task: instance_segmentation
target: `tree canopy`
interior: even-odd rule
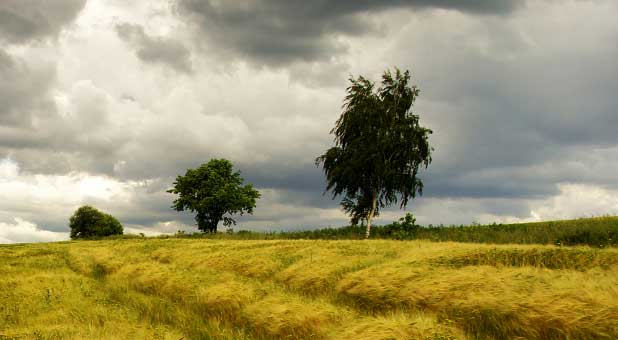
[[[383,74],[380,87],[376,89],[374,83],[361,76],[356,79],[350,78],[351,85],[347,88],[342,113],[331,132],[334,136],[335,145],[316,159],[316,165],[322,165],[327,181],[327,191],[331,191],[334,197],[343,196],[341,204],[343,208],[352,218],[352,223],[356,224],[360,220],[367,221],[366,237],[369,237],[372,217],[379,215],[379,210],[400,201],[400,208],[404,208],[417,193],[422,194],[423,184],[418,176],[419,168],[430,165],[432,151],[428,139],[432,131],[419,125],[419,117],[410,110],[420,92],[419,88],[410,85],[410,73],[395,69],[394,73],[388,70]]]
[[[243,185],[243,180],[239,171],[233,172],[233,166],[231,162],[225,159],[213,159],[195,169],[187,169],[185,176],[178,176],[174,183],[174,187],[167,192],[177,194],[178,198],[173,201],[172,208],[178,211],[183,211],[187,210],[196,213],[195,219],[199,230],[206,232],[216,232],[218,224],[221,220],[228,227],[237,223],[230,215],[247,213],[252,214],[256,204],[256,200],[260,198],[260,193],[253,188],[252,184]]]
[[[117,219],[111,215],[102,212],[91,206],[86,205],[77,209],[74,214],[70,218],[69,224],[70,230],[70,235],[71,239],[99,237],[114,235],[123,235],[123,227]]]

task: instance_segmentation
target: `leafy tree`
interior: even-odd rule
[[[339,195],[343,196],[342,207],[352,218],[352,223],[355,224],[364,219],[367,223],[365,238],[369,238],[371,227],[371,219],[378,215],[379,210],[399,201],[402,209],[417,193],[422,194],[423,183],[417,176],[420,167],[430,165],[432,149],[429,144],[428,138],[432,131],[419,125],[419,116],[412,113],[410,109],[420,91],[417,87],[409,85],[410,73],[395,69],[394,75],[389,69],[383,74],[381,86],[374,92],[374,83],[361,76],[356,79],[350,78],[351,85],[347,89],[342,113],[331,132],[335,137],[335,145],[316,159],[316,165],[322,165],[327,181],[327,191],[332,191],[333,199]]]
[[[195,218],[199,230],[206,232],[216,232],[219,221],[223,221],[224,226],[229,227],[236,224],[235,220],[228,215],[248,213],[252,214],[256,204],[256,200],[260,198],[260,194],[250,183],[242,187],[243,181],[239,171],[233,172],[233,166],[230,161],[223,159],[213,159],[196,169],[188,169],[185,175],[177,177],[173,188],[167,191],[180,196],[173,203],[172,208],[178,211],[188,210],[196,214]]]
[[[70,217],[69,226],[71,230],[70,237],[73,239],[110,236],[111,235],[123,235],[123,227],[117,219],[111,215],[102,212],[91,206],[86,205],[77,209],[74,214]]]

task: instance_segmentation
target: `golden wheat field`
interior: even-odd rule
[[[550,246],[504,246],[416,241],[321,241],[295,240],[247,241],[195,239],[151,239],[146,238],[0,246],[0,339],[360,339],[618,339],[618,249],[571,248]]]

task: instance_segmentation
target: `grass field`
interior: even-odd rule
[[[0,246],[0,339],[408,339],[618,339],[618,249],[521,245],[487,245],[467,243],[377,240],[366,241],[160,239],[145,238]]]

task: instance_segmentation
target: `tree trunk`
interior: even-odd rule
[[[367,224],[365,236],[365,239],[368,239],[370,235],[371,225],[372,218],[374,217],[376,207],[376,203],[377,197],[375,191],[372,195],[372,207],[367,218]]]

